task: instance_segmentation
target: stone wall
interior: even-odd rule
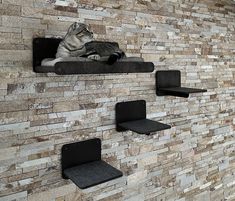
[[[235,3],[231,0],[117,0],[89,0],[72,1],[69,8],[57,1],[35,0],[0,0],[0,147],[0,201],[81,201],[113,201],[117,200],[136,201],[151,201],[158,200],[174,201],[203,200],[208,201],[235,200],[235,46]],[[155,70],[174,69],[181,70],[183,86],[205,88],[209,92],[190,95],[189,99],[174,97],[157,97],[155,93],[155,73],[58,76],[54,74],[37,74],[32,72],[32,37],[47,37],[64,36],[69,25],[75,21],[84,22],[91,25],[96,39],[117,41],[129,56],[141,56],[147,61],[155,62]],[[61,179],[60,164],[60,152],[62,144],[97,137],[102,138],[102,156],[104,160],[123,171],[124,177],[81,191],[72,182]],[[115,119],[114,106],[118,101],[146,99],[148,117],[172,125],[171,129],[155,133],[149,136],[140,135],[130,132],[117,133],[115,129]]]

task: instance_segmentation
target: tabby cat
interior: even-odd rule
[[[103,61],[109,64],[113,64],[118,60],[123,59],[126,57],[125,53],[119,48],[117,43],[97,41],[93,41],[93,33],[89,29],[89,28],[86,24],[75,22],[69,28],[67,33],[64,38],[60,43],[57,50],[56,59],[52,60],[48,59],[44,59],[41,64],[45,66],[50,66],[55,64],[56,62],[63,61]]]

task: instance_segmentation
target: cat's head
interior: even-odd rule
[[[93,40],[93,34],[89,29],[89,28],[86,24],[75,22],[69,28],[67,33],[65,37],[65,42],[70,44],[74,48],[83,46],[84,44]]]

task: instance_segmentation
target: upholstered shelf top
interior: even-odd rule
[[[159,131],[167,129],[169,129],[172,127],[169,125],[158,122],[147,119],[142,119],[140,120],[132,121],[128,121],[123,123],[117,124],[121,127],[125,129],[130,130],[137,133],[142,134],[149,134],[153,132]]]
[[[34,68],[36,73],[46,73],[53,72],[59,75],[63,75],[82,74],[98,74],[117,73],[140,73],[151,72],[155,69],[153,63],[149,62],[117,62],[111,65],[106,64],[101,62],[90,62],[72,61],[68,61],[66,62],[60,62],[56,63],[54,67],[52,66],[37,66]]]

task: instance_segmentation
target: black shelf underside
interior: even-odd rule
[[[34,72],[39,73],[55,73],[55,66],[38,66],[34,67]]]
[[[193,88],[179,87],[173,87],[169,88],[161,88],[158,90],[161,94],[162,95],[169,95],[183,97],[189,97],[190,92],[191,93],[196,93],[205,92],[208,90],[202,89]]]
[[[72,180],[79,188],[83,189],[97,185],[117,178],[123,176],[122,172],[113,167],[105,162],[101,160],[100,161],[96,161],[84,164],[70,168],[64,170],[64,172],[65,176]]]
[[[169,125],[158,122],[147,119],[140,119],[142,120],[130,121],[118,124],[121,127],[127,130],[130,130],[140,134],[149,134],[153,132],[159,131],[167,129],[169,129],[172,127]]]

